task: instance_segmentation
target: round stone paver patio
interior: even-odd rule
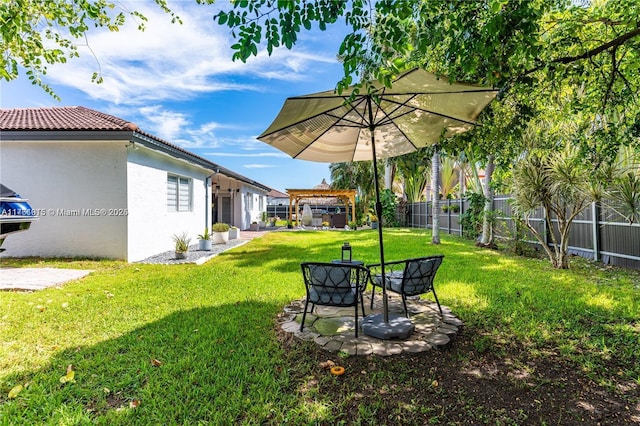
[[[407,305],[411,320],[415,326],[415,331],[406,339],[394,339],[384,340],[365,335],[359,329],[358,338],[355,337],[354,307],[343,308],[324,306],[316,306],[313,314],[307,312],[304,330],[300,332],[300,325],[306,299],[297,300],[287,305],[278,320],[283,331],[291,333],[299,339],[313,341],[324,349],[331,352],[343,352],[349,355],[367,355],[374,354],[384,356],[406,353],[415,353],[429,350],[435,347],[447,345],[463,324],[451,311],[448,307],[441,305],[443,313],[440,314],[436,303],[426,299],[408,298]],[[404,316],[401,297],[389,294],[389,313]],[[370,309],[370,299],[365,297],[365,316],[382,312],[382,297],[377,295],[373,309]],[[358,326],[362,323],[361,311],[359,307]]]

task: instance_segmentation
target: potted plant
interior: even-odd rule
[[[352,230],[357,230],[357,222],[355,221],[350,221],[348,224],[348,228]]]
[[[183,234],[177,235],[173,235],[173,240],[175,244],[175,259],[185,259],[189,250],[189,245],[191,240],[188,236],[186,232],[181,233]]]
[[[213,231],[212,244],[226,244],[229,240],[229,225],[225,223],[216,223],[212,226]]]
[[[240,238],[240,232],[239,228],[235,227],[236,226],[231,226],[229,229],[229,239],[231,239],[231,240]]]
[[[250,230],[253,231],[257,231],[259,230],[259,226],[258,222],[254,221],[250,224]]]
[[[293,224],[291,220],[287,220],[287,228],[289,229],[293,229]]]
[[[199,243],[199,250],[204,251],[211,251],[212,247],[212,243],[210,238],[211,236],[208,227],[205,227],[203,234],[198,235]]]
[[[265,211],[261,212],[261,219],[259,223],[259,228],[265,228],[266,226],[267,217],[267,213],[268,212]]]
[[[328,230],[329,228],[329,222],[325,221],[323,222],[322,223],[322,229],[324,230]]]
[[[378,217],[375,215],[371,215],[370,218],[371,229],[378,229]]]

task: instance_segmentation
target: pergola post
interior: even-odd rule
[[[288,218],[288,222],[292,223],[292,198],[290,194],[289,199],[289,203]]]
[[[355,209],[356,205],[355,200],[355,193],[351,195],[351,200],[352,212],[351,221],[355,222],[356,220]],[[347,224],[348,226],[348,223]]]

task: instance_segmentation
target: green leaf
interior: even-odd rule
[[[13,399],[17,398],[17,397],[23,389],[23,386],[21,385],[16,385],[9,391],[8,395],[8,399]]]

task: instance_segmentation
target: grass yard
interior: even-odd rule
[[[436,279],[437,296],[465,323],[462,331],[447,348],[412,355],[348,357],[323,351],[311,343],[296,340],[276,329],[275,319],[286,303],[304,296],[300,261],[339,259],[342,241],[349,240],[356,258],[369,263],[378,261],[377,235],[374,231],[340,232],[274,232],[221,255],[202,265],[145,265],[108,261],[72,260],[2,260],[2,266],[53,266],[97,270],[85,279],[35,293],[0,292],[0,424],[106,424],[110,425],[211,424],[569,424],[640,424],[640,274],[575,259],[571,271],[556,271],[544,260],[526,259],[474,247],[471,242],[444,235],[442,245],[431,246],[428,230],[385,229],[386,260],[393,260],[439,253],[446,255]],[[330,358],[347,369],[345,376],[332,377],[317,364]]]

